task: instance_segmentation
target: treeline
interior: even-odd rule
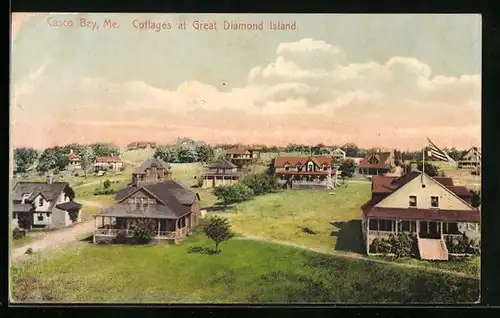
[[[175,163],[187,163],[202,162],[204,163],[211,162],[216,159],[216,150],[211,146],[199,141],[195,141],[188,138],[179,138],[175,144],[171,145],[163,145],[156,148],[154,155],[155,157],[159,157],[166,162]]]
[[[63,146],[56,146],[48,148],[40,152],[33,148],[15,148],[14,153],[15,173],[23,173],[35,169],[39,172],[46,172],[52,170],[63,170],[69,163],[68,155],[72,152],[80,156],[82,168],[84,170],[91,167],[90,166],[96,157],[109,156],[116,156],[120,155],[120,149],[115,145],[108,143],[95,143],[87,145],[83,145],[74,143]]]

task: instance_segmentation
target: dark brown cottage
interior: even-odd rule
[[[242,179],[243,175],[242,173],[237,171],[237,166],[229,161],[223,158],[211,164],[206,167],[206,171],[202,174],[203,184],[204,188],[220,186],[221,185],[231,185],[238,182]]]
[[[159,241],[168,241],[177,243],[189,235],[199,223],[200,213],[200,198],[198,194],[191,191],[175,181],[170,180],[171,173],[169,165],[159,159],[149,159],[132,173],[132,183],[118,192],[115,198],[117,203],[104,209],[98,214],[94,215],[94,242],[111,241],[120,233],[129,238],[133,238],[133,229],[135,221],[139,219],[149,219],[155,234],[154,240]]]

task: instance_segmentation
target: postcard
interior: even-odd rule
[[[12,46],[10,97],[11,146],[10,231],[10,296],[12,303],[257,304],[359,304],[474,303],[480,298],[481,168],[481,16],[473,14],[240,14],[13,13],[11,33]]]

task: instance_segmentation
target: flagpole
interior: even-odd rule
[[[422,150],[422,169],[421,178],[421,182],[422,184],[424,180],[425,166],[425,146]]]

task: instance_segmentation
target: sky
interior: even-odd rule
[[[180,136],[212,143],[231,143],[281,145],[292,143],[341,145],[350,141],[364,147],[416,149],[426,146],[428,136],[437,146],[464,148],[480,145],[481,123],[481,16],[472,14],[368,15],[364,14],[310,15],[258,14],[232,15],[158,14],[103,14],[99,13],[71,14],[31,14],[14,13],[12,17],[11,94],[12,147],[28,146],[38,148],[71,143],[110,142],[123,146],[133,141],[146,140],[164,143],[174,142]],[[263,23],[263,30],[223,30],[224,21]],[[148,22],[171,23],[172,28],[158,31],[133,27]],[[217,30],[194,30],[193,21],[217,23]],[[295,30],[270,30],[269,23],[295,23]],[[80,19],[97,23],[98,29],[80,26]],[[118,28],[104,28],[104,19],[117,22]],[[72,20],[72,27],[48,25]],[[177,28],[186,21],[186,30]]]

